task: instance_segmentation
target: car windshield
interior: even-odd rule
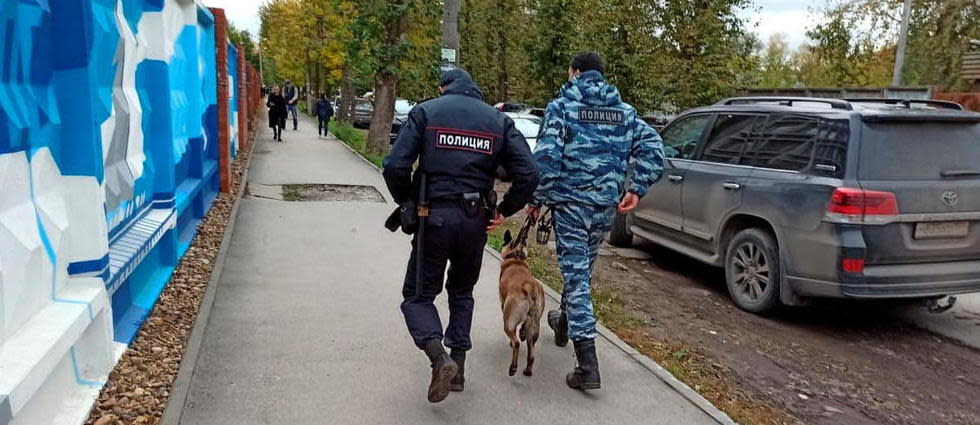
[[[538,118],[526,118],[522,117],[520,118],[514,118],[515,125],[525,138],[537,138],[542,119]]]
[[[403,99],[397,99],[395,103],[395,110],[396,114],[408,114],[412,108],[415,104],[413,102]]]
[[[355,109],[362,110],[368,110],[372,108],[372,106],[370,102],[366,101],[358,101],[358,102],[355,107]]]

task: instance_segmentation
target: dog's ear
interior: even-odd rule
[[[510,230],[506,230],[504,235],[503,242],[504,245],[509,245],[513,238],[511,234]]]

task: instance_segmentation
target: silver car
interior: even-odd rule
[[[921,298],[932,302],[946,295],[980,291],[980,114],[963,111],[959,105],[936,101],[803,99],[795,98],[736,98],[683,113],[662,131],[667,159],[661,181],[655,184],[632,214],[618,217],[609,238],[612,244],[626,246],[636,235],[725,270],[726,284],[735,303],[745,310],[762,313],[783,305],[799,305],[810,297],[887,298]]]

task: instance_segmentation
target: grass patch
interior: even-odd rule
[[[288,201],[301,201],[303,198],[301,191],[302,185],[292,184],[287,185],[282,185],[282,194],[283,200]]]
[[[346,144],[363,157],[376,166],[381,169],[385,153],[371,151],[367,148],[366,135],[363,131],[355,128],[350,124],[332,120],[330,127],[330,132],[336,137]]]

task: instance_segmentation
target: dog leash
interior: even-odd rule
[[[551,208],[545,208],[537,220],[528,215],[516,237],[509,245],[511,248],[525,245],[531,228],[537,227],[536,236],[536,242],[541,245],[547,244],[550,239],[550,235],[553,224],[553,214]]]
[[[518,233],[516,237],[509,245],[511,248],[516,247],[527,244],[526,242],[530,229],[536,225],[536,221],[531,216],[527,216],[525,222]]]

